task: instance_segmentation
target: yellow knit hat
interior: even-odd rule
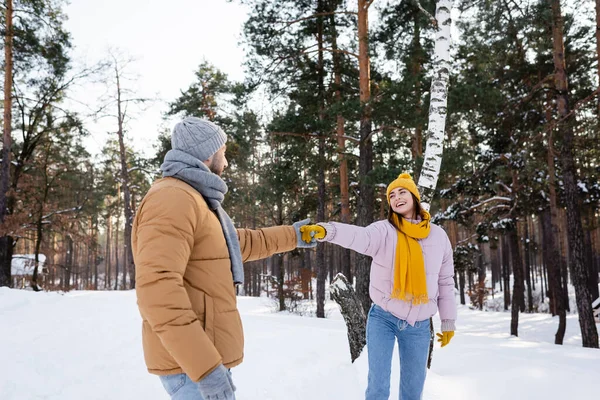
[[[420,195],[416,185],[410,174],[406,173],[401,173],[398,178],[390,183],[387,188],[387,199],[389,205],[389,200],[390,192],[395,189],[401,187],[406,189],[414,195],[420,203]]]

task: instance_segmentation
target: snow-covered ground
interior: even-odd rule
[[[51,399],[55,400],[118,399],[168,400],[158,379],[145,371],[141,346],[141,330],[134,292],[104,292],[38,293],[0,288],[0,400]],[[508,336],[510,313],[480,312],[461,307],[459,311],[458,331],[451,344],[443,349],[436,348],[426,383],[424,400],[589,399],[600,396],[600,350],[582,349],[577,316],[569,316],[565,346],[552,345],[558,320],[543,314],[521,315],[519,339]],[[313,400],[363,400],[367,374],[366,352],[351,365],[344,323],[334,304],[328,304],[329,318],[325,320],[273,312],[272,304],[266,299],[239,297],[239,304],[245,328],[246,346],[244,363],[233,370],[238,400]],[[396,357],[392,377],[392,399],[397,399],[398,362]]]

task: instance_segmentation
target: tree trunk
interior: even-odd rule
[[[284,286],[285,280],[285,270],[283,262],[283,254],[277,254],[273,256],[273,268],[276,272],[278,291],[279,307],[279,311],[285,311],[286,307],[285,302]]]
[[[116,224],[114,228],[115,229],[114,242],[114,246],[115,268],[115,275],[114,290],[119,290],[119,272],[120,268],[119,249],[119,236],[120,214],[119,204],[120,200],[120,190],[118,194],[117,205],[117,215]]]
[[[64,271],[65,269],[64,290],[70,290],[71,284],[71,277],[73,270],[73,257],[74,249],[72,237],[67,233],[66,240],[67,244],[66,249],[65,262]]]
[[[502,266],[504,289],[504,308],[507,312],[511,303],[510,288],[510,268],[509,253],[509,249],[506,236],[502,236]]]
[[[112,257],[111,250],[112,241],[111,240],[111,234],[112,230],[111,226],[112,222],[112,217],[110,212],[107,217],[106,232],[106,240],[105,263],[105,267],[104,288],[105,290],[111,287],[112,266],[111,257]]]
[[[464,269],[459,270],[459,284],[460,302],[462,305],[466,305],[465,289],[466,283],[466,278]]]
[[[527,291],[527,302],[528,306],[527,308],[529,313],[532,313],[534,308],[533,301],[531,271],[530,250],[529,223],[527,216],[524,222],[525,232],[524,254],[525,268],[525,275]]]
[[[36,224],[36,237],[34,255],[34,269],[31,281],[31,288],[35,291],[41,291],[41,290],[38,284],[39,264],[39,256],[42,240],[43,229],[42,218],[42,213],[40,212],[38,220]]]
[[[324,68],[323,41],[324,19],[322,15],[324,11],[323,0],[318,0],[317,5],[317,35],[318,55],[317,70],[318,82],[319,122],[319,138],[318,151],[320,164],[324,166],[325,158],[325,134],[324,117],[325,107]],[[325,246],[321,245],[316,248],[317,256],[316,262],[317,278],[317,309],[316,316],[319,318],[325,318],[324,303],[325,305],[325,289],[327,274],[327,270],[325,260]],[[325,173],[324,168],[319,168],[317,177],[318,185],[318,199],[317,222],[325,222],[325,212],[326,192]]]
[[[335,278],[330,288],[333,298],[339,305],[348,329],[348,337],[351,355],[351,361],[353,362],[359,357],[362,350],[366,344],[366,318],[360,301],[353,290],[351,285],[343,275],[338,274]]]
[[[597,62],[597,73],[600,86],[600,0],[596,0],[596,40]],[[598,96],[598,114],[600,119],[600,96]]]
[[[478,283],[477,288],[478,304],[479,310],[483,310],[485,288],[486,268],[486,264],[484,258],[484,254],[483,247],[484,246],[480,245],[480,253],[478,257]]]
[[[423,207],[428,211],[433,197],[439,176],[441,166],[444,140],[444,135],[447,112],[448,88],[450,64],[450,46],[451,12],[454,0],[437,0],[436,9],[437,30],[435,40],[435,47],[433,61],[434,70],[430,93],[429,120],[424,160],[418,182]]]
[[[508,239],[512,261],[513,273],[513,296],[511,310],[511,325],[510,334],[514,336],[518,336],[518,330],[519,314],[521,307],[521,305],[524,301],[523,269],[518,233],[515,220],[515,227],[508,232]]]
[[[131,288],[135,288],[135,270],[131,245],[131,237],[133,218],[133,211],[131,207],[131,198],[129,186],[129,176],[127,159],[127,155],[124,143],[124,130],[123,126],[125,117],[122,101],[121,94],[120,76],[117,62],[115,60],[115,71],[117,86],[118,137],[120,153],[121,173],[121,185],[124,196],[124,206],[125,222],[123,242],[124,255],[123,276],[123,289],[126,289],[126,276],[128,271],[130,276]]]
[[[1,154],[2,158],[0,169],[0,225],[4,224],[6,217],[9,213],[8,206],[8,202],[10,179],[11,152],[12,144],[12,98],[13,74],[13,0],[7,0],[6,5],[5,56],[4,99],[4,107],[3,146]],[[0,237],[0,286],[11,286],[11,267],[13,248],[13,238],[7,235]]]
[[[340,197],[340,210],[341,222],[348,224],[351,222],[349,203],[349,191],[348,164],[345,152],[346,141],[345,136],[345,120],[340,111],[336,117],[337,151],[339,163]],[[341,54],[338,50],[337,39],[338,35],[334,11],[335,11],[337,2],[333,1],[330,9],[331,41],[334,74],[335,92],[335,101],[340,109],[343,101],[341,92],[342,78]],[[349,282],[353,283],[351,268],[350,249],[341,248],[341,258],[342,272]]]
[[[422,101],[421,72],[423,67],[422,48],[420,40],[421,39],[420,12],[418,9],[413,12],[414,28],[414,32],[412,50],[414,55],[411,57],[412,65],[411,72],[415,83],[415,115],[416,121],[415,132],[413,137],[411,149],[412,157],[415,162],[423,156],[423,128],[420,119],[423,111],[422,108]]]
[[[360,101],[362,109],[360,121],[359,168],[360,181],[359,186],[360,191],[357,206],[357,225],[366,226],[373,222],[374,200],[374,188],[370,180],[370,173],[373,167],[373,149],[371,135],[372,126],[371,119],[370,63],[368,34],[368,0],[358,0],[358,29],[359,51],[359,75]],[[370,258],[366,256],[357,254],[356,276],[357,280],[356,285],[357,294],[366,316],[371,305],[371,300],[369,295],[370,275]]]
[[[557,106],[559,117],[561,121],[559,128],[562,138],[561,160],[563,169],[563,178],[565,193],[565,200],[567,211],[567,228],[570,260],[569,264],[572,278],[576,293],[576,299],[581,330],[583,347],[599,348],[598,336],[591,305],[592,300],[587,283],[587,275],[583,245],[583,231],[579,206],[575,164],[573,154],[573,142],[574,138],[573,125],[573,119],[570,115],[570,109],[568,99],[568,80],[564,53],[563,30],[563,19],[560,6],[560,0],[552,0],[551,4],[553,20],[553,43],[555,72],[554,77],[557,94]]]
[[[564,305],[565,301],[561,282],[559,260],[558,251],[555,242],[554,230],[555,226],[552,222],[552,210],[547,210],[542,214],[543,250],[546,267],[548,271],[549,287],[550,310],[553,316],[559,315],[559,326],[555,336],[555,344],[562,346],[566,329],[566,311]]]

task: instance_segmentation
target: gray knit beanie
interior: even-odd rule
[[[206,161],[220,149],[227,142],[227,137],[225,133],[222,129],[212,122],[195,117],[187,117],[175,125],[171,139],[172,148],[176,150],[182,151],[202,161]]]

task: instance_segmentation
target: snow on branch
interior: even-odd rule
[[[55,215],[58,215],[73,212],[78,212],[82,210],[83,206],[78,206],[73,208],[57,211],[55,211],[43,216],[42,219],[42,220],[46,220]]]
[[[478,208],[490,202],[495,201],[500,201],[509,202],[509,204],[512,200],[511,198],[499,196],[494,196],[496,197],[489,198],[481,202],[470,207],[469,210],[473,210]]]
[[[413,0],[413,2],[418,9],[423,13],[425,14],[425,15],[436,28],[438,26],[437,21],[434,16],[433,16],[426,10],[421,5],[419,0]]]

